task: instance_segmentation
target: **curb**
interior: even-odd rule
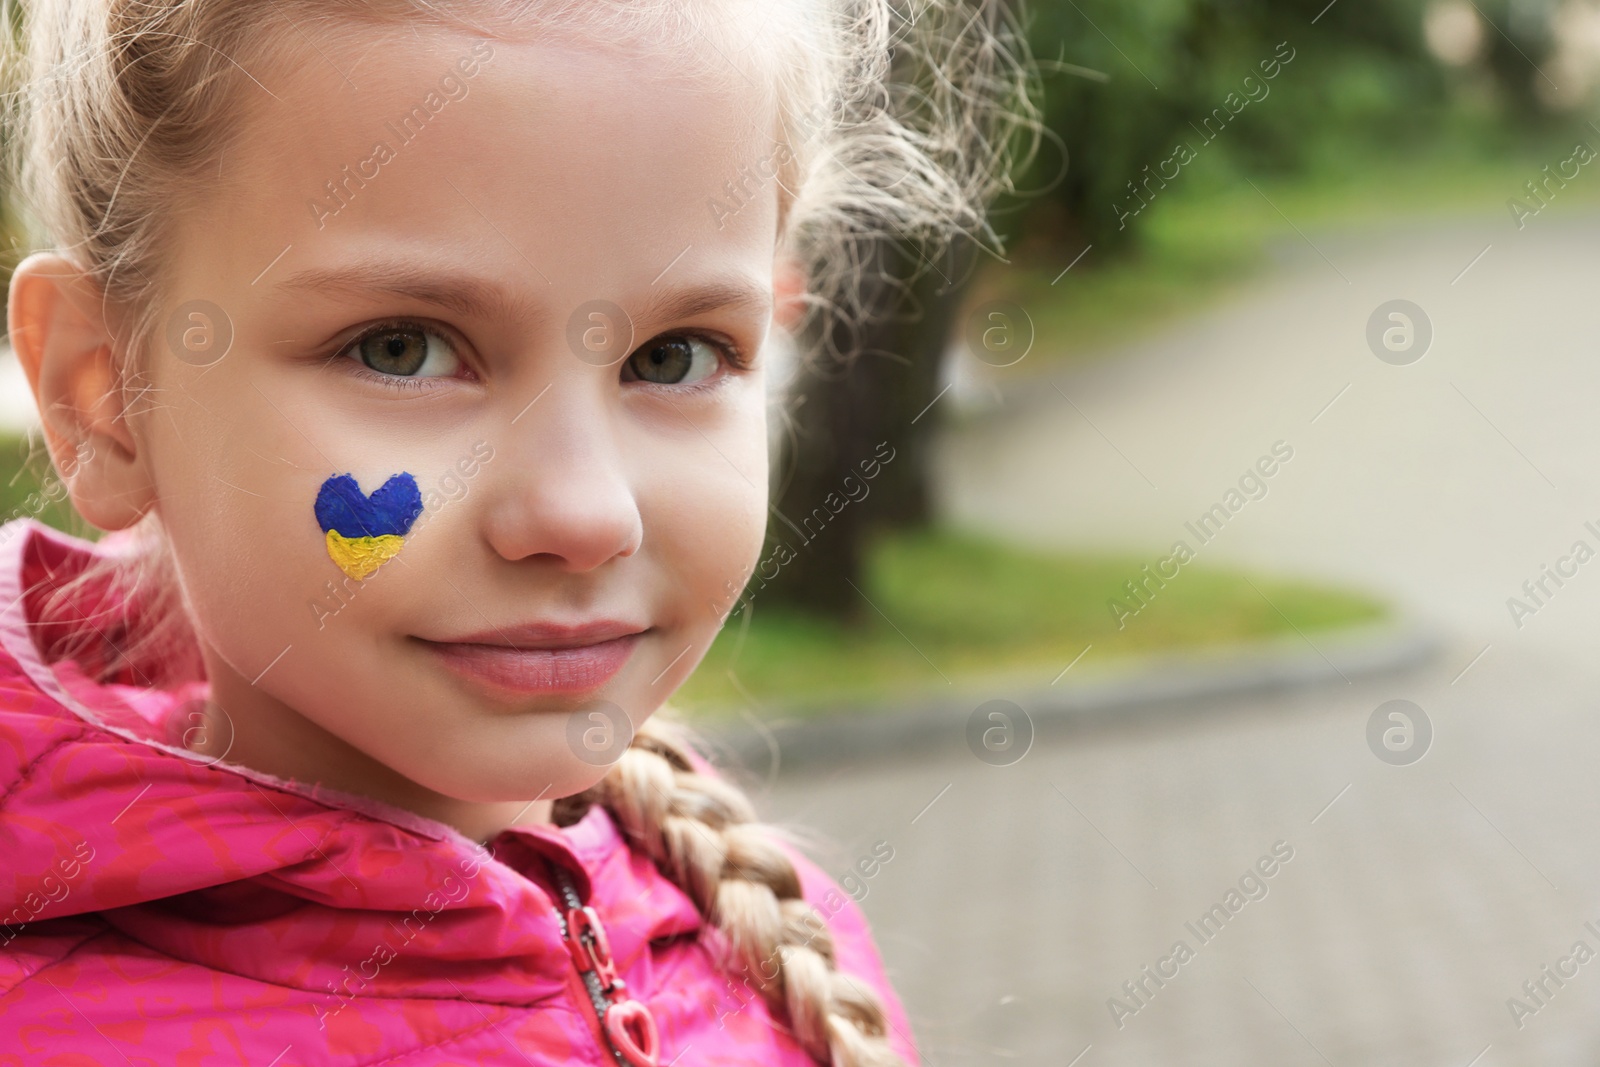
[[[1104,674],[1042,688],[1036,682],[987,685],[885,704],[841,706],[826,713],[799,714],[780,710],[763,718],[706,717],[690,723],[718,761],[749,769],[768,767],[790,769],[868,762],[877,763],[941,752],[958,752],[967,745],[969,722],[978,721],[976,709],[989,700],[1009,700],[1022,707],[1036,741],[1091,729],[1191,715],[1205,710],[1191,707],[1194,703],[1273,692],[1294,691],[1399,673],[1425,664],[1444,646],[1437,632],[1413,618],[1320,635],[1312,648],[1307,639],[1290,638],[1234,647],[1223,653],[1144,656]]]

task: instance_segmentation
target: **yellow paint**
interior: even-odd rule
[[[326,544],[330,557],[347,575],[359,581],[367,578],[385,562],[397,554],[404,542],[404,537],[394,534],[348,538],[341,535],[335,529],[326,532]]]

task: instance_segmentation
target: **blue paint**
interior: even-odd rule
[[[331,476],[321,486],[315,504],[316,517],[323,532],[334,530],[345,537],[405,535],[423,509],[422,498],[415,479],[410,473],[402,472],[391,477],[369,496],[362,492],[356,479],[350,474]]]

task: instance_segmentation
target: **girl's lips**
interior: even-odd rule
[[[422,641],[449,669],[466,678],[498,689],[527,694],[583,693],[600,687],[621,669],[633,652],[642,633],[635,633],[593,644],[561,648],[536,649],[458,642]]]

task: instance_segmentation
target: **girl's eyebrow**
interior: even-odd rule
[[[544,314],[533,302],[514,298],[503,289],[469,273],[422,269],[406,262],[365,261],[338,268],[312,268],[296,273],[277,285],[279,292],[308,292],[331,297],[355,297],[387,294],[431,303],[467,317],[501,318],[513,321],[538,321]]]
[[[741,277],[736,280],[717,281],[676,290],[663,290],[644,301],[635,316],[645,323],[669,322],[715,311],[757,312],[763,316],[770,315],[773,301],[770,285],[764,286],[750,278]]]
[[[431,303],[467,317],[490,318],[532,323],[546,316],[536,302],[514,297],[501,287],[469,273],[423,269],[407,263],[373,261],[337,268],[313,268],[298,272],[277,285],[279,292],[310,292],[325,297],[357,297],[378,294],[392,295]],[[741,277],[672,290],[666,288],[653,293],[635,312],[635,318],[645,323],[667,322],[719,310],[751,311],[769,315],[773,300],[771,289],[752,278]]]

